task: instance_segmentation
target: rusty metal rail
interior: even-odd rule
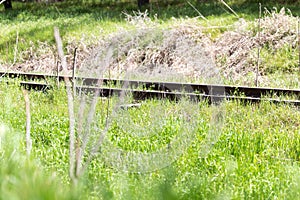
[[[238,100],[244,102],[253,102],[268,101],[276,103],[286,103],[298,106],[300,105],[299,96],[300,98],[300,90],[295,90],[279,88],[266,88],[256,87],[234,86],[223,85],[205,84],[184,83],[168,82],[160,82],[144,81],[130,80],[108,79],[100,79],[81,77],[74,77],[79,81],[81,86],[76,86],[77,91],[94,91],[99,88],[100,92],[100,96],[107,97],[113,95],[120,95],[122,91],[130,91],[134,99],[159,98],[167,98],[173,100],[180,99],[183,95],[193,99],[205,99],[211,102],[211,100],[216,101],[225,100]],[[51,88],[51,85],[47,84],[47,80],[51,79],[54,80],[63,81],[63,76],[27,73],[0,72],[0,77],[19,78],[22,80],[20,84],[28,89],[45,90]],[[273,95],[280,96],[284,95],[293,96],[298,100],[282,100],[271,98],[266,98],[266,96],[275,96]],[[123,85],[126,84],[127,88],[109,88],[108,85]],[[46,80],[46,83],[37,83],[36,80]],[[96,87],[99,80],[101,83],[101,87]],[[72,76],[68,77],[72,80]]]

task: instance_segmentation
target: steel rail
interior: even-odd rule
[[[176,101],[182,98],[186,98],[193,101],[201,101],[205,100],[207,103],[212,104],[212,103],[217,104],[223,101],[238,101],[245,104],[250,103],[270,102],[272,103],[279,104],[279,103],[292,105],[296,106],[300,106],[300,100],[282,100],[271,98],[250,97],[244,96],[240,96],[212,94],[205,94],[182,92],[173,92],[165,91],[149,90],[145,90],[125,88],[111,88],[105,87],[83,86],[76,86],[76,91],[79,93],[94,93],[99,89],[99,96],[102,97],[120,96],[125,93],[130,93],[133,99],[137,100],[154,99],[168,99],[174,101]],[[40,91],[45,91],[51,88],[51,85],[45,83],[27,82],[21,81],[20,85],[27,89],[32,89]]]
[[[132,80],[110,79],[102,79],[83,77],[75,77],[75,79],[80,80],[82,85],[86,85],[95,86],[100,79],[105,86],[110,83],[114,85],[118,84],[122,85],[126,82],[129,88],[135,88],[142,87],[146,89],[150,89],[160,91],[168,92],[183,91],[191,93],[197,93],[209,95],[210,94],[217,95],[221,95],[224,93],[227,95],[232,95],[236,94],[243,95],[247,97],[253,97],[258,98],[269,95],[271,96],[274,95],[288,95],[293,96],[300,97],[300,90],[296,89],[273,88],[263,87],[232,86],[227,85],[207,84],[184,83],[170,82],[162,82],[144,81]],[[0,72],[0,77],[19,78],[27,80],[48,79],[56,79],[60,81],[63,81],[64,76],[61,75],[59,76],[43,74],[26,73],[4,72]],[[72,76],[68,76],[71,80],[72,80]]]

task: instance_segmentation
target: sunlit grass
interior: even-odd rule
[[[273,104],[266,102],[258,104],[242,104],[238,102],[227,102],[225,106],[225,115],[224,122],[219,139],[213,144],[210,152],[204,158],[201,152],[208,132],[212,125],[209,123],[212,113],[216,111],[205,103],[200,104],[199,120],[196,136],[183,154],[176,161],[166,168],[148,173],[131,173],[120,171],[108,163],[100,154],[91,163],[88,170],[79,183],[80,198],[85,198],[142,199],[163,199],[170,195],[176,199],[199,199],[204,198],[211,199],[227,197],[233,199],[260,199],[273,198],[295,199],[299,196],[300,125],[298,121],[300,117],[300,113],[297,108],[289,105]],[[68,188],[68,127],[66,99],[65,91],[61,88],[47,93],[35,92],[30,92],[32,115],[32,136],[33,142],[32,157],[40,163],[36,168],[43,168],[50,173],[55,172],[65,185],[59,189]],[[126,126],[111,129],[109,134],[116,138],[108,137],[112,141],[117,139],[117,146],[122,149],[135,151],[143,149],[151,152],[151,148],[160,148],[165,146],[167,140],[172,139],[173,130],[177,123],[169,119],[165,119],[165,127],[156,127],[162,122],[160,118],[151,119],[153,110],[159,101],[144,101],[142,107],[127,111],[131,118]],[[0,117],[1,122],[12,128],[9,133],[20,136],[20,144],[24,144],[25,114],[22,92],[16,85],[1,84],[0,91],[0,100],[1,104]],[[18,171],[13,170],[11,174],[24,175],[28,181],[21,178],[11,187],[22,185],[29,197],[45,194],[42,189],[37,193],[28,188],[26,184],[37,183],[48,180],[44,172]],[[163,129],[157,136],[152,137],[152,144],[145,142],[145,138],[140,136],[126,133],[132,122],[142,125],[152,122],[147,129]],[[3,198],[15,194],[16,188],[8,192],[6,182],[1,181],[4,185],[1,192]],[[3,170],[1,176],[7,176],[7,165],[0,164]],[[14,166],[26,166],[21,160],[16,158]],[[166,111],[175,109],[176,105],[170,102]],[[99,119],[106,115],[99,106]],[[22,145],[18,151],[21,155],[24,151]],[[123,132],[118,129],[125,130],[123,135],[117,136]],[[45,187],[43,182],[39,187]],[[59,179],[53,177],[54,182]]]
[[[43,3],[20,3],[14,2],[14,10],[6,12],[2,10],[0,13],[0,31],[1,35],[0,42],[1,62],[11,62],[13,59],[17,35],[18,33],[18,52],[30,47],[31,42],[35,44],[38,41],[54,43],[53,28],[55,26],[59,27],[62,35],[65,42],[74,37],[78,40],[84,35],[88,37],[95,36],[104,36],[115,31],[121,27],[126,27],[124,12],[131,14],[138,9],[134,3],[121,3],[122,6],[117,6],[117,4],[108,4],[96,2],[83,4],[79,3],[79,5],[64,3],[47,4]],[[154,2],[149,12],[151,18],[155,16],[164,24],[168,24],[168,20],[173,17],[177,18],[194,17],[198,17],[198,11],[208,18],[209,22],[209,26],[225,26],[225,28],[208,30],[209,34],[211,31],[212,37],[216,37],[222,30],[226,30],[226,26],[231,24],[237,19],[230,13],[225,12],[220,4],[198,4],[194,3],[198,10],[193,9],[188,3],[175,3],[169,6],[163,3],[161,4]],[[252,16],[247,14],[244,16]]]
[[[91,162],[88,169],[78,184],[77,191],[70,192],[68,172],[68,147],[69,143],[67,106],[65,90],[61,87],[47,92],[30,92],[33,148],[32,153],[32,161],[28,161],[24,154],[25,114],[25,105],[21,89],[16,84],[8,84],[0,82],[0,123],[10,128],[5,130],[6,140],[1,125],[0,130],[0,199],[32,199],[36,198],[47,199],[155,199],[298,199],[300,188],[300,126],[299,121],[300,113],[298,108],[290,105],[274,104],[267,102],[259,104],[243,104],[239,102],[229,102],[225,104],[225,120],[218,139],[215,143],[210,144],[212,150],[204,158],[201,153],[207,134],[212,126],[210,122],[214,109],[205,103],[199,104],[199,119],[196,135],[186,151],[168,167],[148,173],[130,173],[118,170],[108,163],[100,155]],[[7,13],[0,9],[0,63],[13,61],[17,32],[18,34],[18,50],[22,51],[29,47],[30,42],[37,43],[38,40],[54,43],[53,26],[59,26],[65,43],[69,40],[80,40],[83,35],[92,43],[94,36],[103,37],[122,28],[129,28],[124,19],[123,11],[130,13],[137,8],[133,3],[124,8],[97,4],[92,6],[59,4],[28,4],[14,3],[15,9]],[[156,108],[158,113],[163,110],[156,101],[144,101],[142,107],[124,111],[126,118],[115,121],[109,133],[109,137],[118,147],[127,150],[149,152],[168,145],[181,121],[170,115],[165,119],[154,116],[152,108]],[[266,70],[270,73],[268,81],[259,86],[273,85],[279,87],[290,87],[299,88],[299,77],[295,68],[296,53],[286,47],[273,54],[262,48],[262,61]],[[216,3],[195,6],[208,20],[197,19],[196,23],[204,26],[206,34],[210,34],[212,39],[216,38],[223,32],[231,29],[231,25],[239,19],[227,12]],[[161,27],[171,26],[190,17],[198,17],[197,11],[186,4],[180,3],[172,6],[154,4],[149,14],[152,19],[156,13]],[[256,4],[241,4],[232,8],[248,21],[258,17]],[[148,126],[152,133],[159,130],[151,139],[127,133],[135,129],[130,123],[126,124],[129,115],[132,121],[141,127]],[[107,99],[104,99],[97,109],[98,128],[103,128],[105,123]],[[167,111],[178,110],[177,105],[166,101]],[[254,86],[255,74],[249,74],[249,81]],[[297,14],[300,6],[291,6],[293,13]],[[244,81],[236,82],[225,80],[226,84],[239,83],[243,85]],[[225,26],[219,29],[212,26]]]
[[[35,51],[42,41],[53,49],[51,53],[55,52],[55,44],[53,34],[53,27],[58,26],[66,47],[69,44],[80,46],[82,42],[85,46],[92,46],[97,43],[99,39],[108,37],[110,34],[123,31],[132,28],[131,24],[126,22],[126,13],[133,16],[137,9],[135,2],[128,2],[124,1],[118,2],[94,2],[72,4],[68,3],[55,3],[51,4],[39,3],[22,3],[14,2],[14,9],[11,11],[0,11],[0,64],[10,65],[14,62],[19,63],[24,62],[31,57],[28,51]],[[169,1],[170,6],[165,2],[156,2],[154,1],[148,9],[149,16],[155,23],[158,29],[163,29],[175,27],[179,24],[187,24],[202,27],[202,32],[209,38],[214,41],[225,32],[234,30],[239,19],[220,2],[198,3],[191,1],[193,8],[188,2],[183,3],[178,1]],[[278,83],[285,82],[278,77],[288,77],[284,79],[291,83],[284,84],[292,87],[296,86],[296,79],[289,80],[290,73],[294,74],[297,63],[297,52],[295,48],[287,46],[275,52],[270,49],[263,48],[261,51],[261,65],[260,70],[267,80],[262,80],[260,86],[266,86],[281,87]],[[237,14],[251,24],[258,16],[258,5],[254,3],[242,1],[229,1],[228,3]],[[228,78],[222,82],[228,84],[238,84],[251,86],[255,83],[256,75],[254,71],[243,77],[242,80],[232,80]],[[291,10],[293,15],[297,15],[299,7],[291,4],[285,6]],[[270,10],[277,4],[264,2],[262,6]],[[280,71],[280,73],[275,79],[273,74]],[[200,12],[207,20],[202,19],[199,15]],[[278,10],[284,5],[277,5]],[[253,52],[253,56],[256,57],[256,52]],[[22,52],[27,52],[24,57]]]
[[[71,191],[69,185],[61,181],[54,171],[49,172],[39,163],[27,156],[24,147],[24,135],[15,129],[11,128],[3,123],[3,120],[0,120],[0,158],[1,162],[0,167],[0,199],[17,199],[15,200],[27,199],[79,199],[76,194],[76,190]]]

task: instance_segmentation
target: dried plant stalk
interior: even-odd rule
[[[13,65],[16,63],[17,59],[18,50],[19,36],[19,32],[17,32],[16,38],[16,42],[14,50],[14,58]]]
[[[61,61],[61,63],[63,70],[64,81],[66,86],[67,95],[68,103],[69,123],[69,134],[70,138],[69,155],[70,155],[69,162],[70,165],[69,172],[70,177],[74,184],[75,181],[76,183],[77,176],[76,178],[75,171],[75,162],[76,164],[75,157],[75,122],[74,105],[73,100],[72,89],[71,87],[72,85],[67,75],[67,64],[66,59],[64,55],[62,41],[59,32],[58,28],[54,28],[54,34],[56,42],[59,57]]]
[[[227,7],[237,18],[240,18],[238,14],[225,2],[223,1],[225,0],[218,0]]]
[[[30,134],[31,124],[30,106],[30,101],[29,96],[27,90],[24,89],[23,92],[25,102],[26,118],[26,151],[28,156],[29,156],[32,148],[32,143]]]
[[[76,171],[76,175],[79,176],[83,173],[90,162],[94,155],[94,153],[93,152],[89,152],[89,157],[87,161],[86,160],[85,165],[82,165],[82,160],[88,143],[90,139],[90,132],[92,123],[94,118],[99,95],[100,95],[100,91],[99,87],[103,84],[103,80],[99,79],[96,84],[96,88],[94,92],[87,116],[85,127],[85,131],[82,131],[82,120],[78,125],[80,131],[79,134],[81,137],[81,145],[79,149]],[[113,48],[110,46],[107,51],[107,55],[103,61],[102,66],[104,70],[108,68],[110,64],[110,59],[112,58],[113,54]],[[80,121],[83,116],[83,111],[85,104],[85,97],[83,97],[80,107],[78,115]],[[103,143],[99,142],[98,143],[94,143],[93,149],[99,149],[99,147]],[[100,138],[105,135],[108,129],[107,127],[100,135]],[[108,112],[109,106],[107,106],[107,114]],[[108,120],[108,114],[105,119]],[[103,74],[99,74],[100,76]],[[109,101],[108,99],[108,103],[109,105]],[[82,132],[84,132],[83,136]]]
[[[299,56],[298,57],[298,61],[299,73],[300,71],[300,17],[298,17],[298,24],[297,22],[298,26],[298,50]]]
[[[256,74],[256,78],[255,83],[256,87],[258,87],[258,77],[259,73],[260,57],[260,41],[261,33],[260,35],[261,31],[260,29],[261,25],[261,11],[262,13],[261,7],[261,3],[259,3],[259,14],[258,29],[258,43],[257,58]]]

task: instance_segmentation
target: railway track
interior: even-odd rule
[[[99,95],[103,97],[108,97],[112,95],[119,95],[123,92],[130,92],[135,99],[140,100],[151,98],[167,98],[173,100],[181,98],[184,96],[193,99],[204,99],[209,101],[207,102],[217,102],[225,99],[228,100],[238,100],[242,102],[249,103],[247,102],[255,103],[263,101],[269,101],[275,103],[283,103],[292,104],[296,106],[300,106],[300,90],[295,90],[279,88],[270,88],[237,86],[206,84],[193,84],[187,83],[165,82],[142,81],[113,79],[100,79],[80,77],[73,77],[81,83],[75,87],[77,91],[88,91],[92,92],[99,89]],[[44,90],[50,89],[52,86],[46,82],[49,80],[63,81],[64,76],[47,75],[43,74],[24,73],[4,72],[0,72],[0,77],[17,78],[24,80],[19,83],[27,89]],[[283,100],[272,98],[266,98],[266,96],[294,96],[297,100]],[[115,85],[123,85],[126,84],[127,88],[116,88]],[[99,81],[102,83],[100,88],[96,86]],[[38,80],[45,80],[45,83],[37,82],[34,82]],[[70,80],[74,81],[72,77],[69,75]]]

